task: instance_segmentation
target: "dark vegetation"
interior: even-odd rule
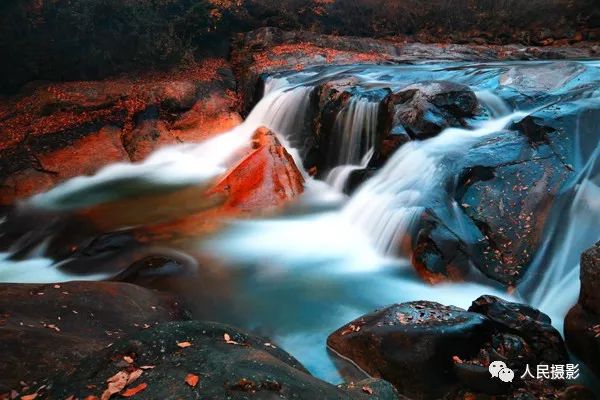
[[[208,53],[226,53],[232,34],[264,26],[274,26],[284,29],[303,29],[321,33],[405,39],[433,42],[457,42],[547,44],[599,39],[600,13],[594,0],[2,0],[0,6],[0,93],[14,91],[27,81],[40,80],[94,79],[121,72],[152,68],[162,69],[200,57]]]

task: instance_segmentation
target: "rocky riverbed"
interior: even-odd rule
[[[597,205],[600,67],[596,43],[553,43],[552,47],[515,44],[429,44],[349,37],[267,27],[234,37],[230,56],[208,57],[168,72],[127,73],[98,80],[30,83],[0,101],[0,282],[0,389],[0,399],[106,399],[127,397],[157,399],[593,399],[598,389],[598,332],[597,265],[600,212]],[[581,360],[581,378],[523,379],[526,366],[576,364]],[[489,377],[489,364],[504,361],[517,376],[510,384]]]

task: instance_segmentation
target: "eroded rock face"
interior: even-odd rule
[[[432,207],[424,214],[413,247],[413,261],[421,275],[431,282],[437,282],[449,279],[462,279],[470,270],[465,260],[471,260],[476,268],[489,278],[510,286],[515,285],[528,269],[542,240],[544,227],[555,211],[554,207],[574,173],[571,148],[575,131],[580,127],[592,127],[595,119],[599,114],[598,109],[592,107],[585,112],[576,103],[567,103],[544,108],[521,120],[506,130],[490,136],[470,149],[462,159],[453,175],[459,178],[447,183],[448,194],[454,198],[460,211],[457,217],[464,228],[461,234],[446,222],[451,210]],[[584,149],[588,146],[595,146],[593,138],[586,137]]]
[[[328,346],[341,355],[351,360],[370,375],[388,380],[403,394],[415,399],[438,398],[448,391],[454,383],[451,373],[453,356],[465,357],[474,356],[486,339],[490,328],[489,321],[483,316],[454,307],[449,307],[433,302],[421,301],[394,305],[363,316],[340,328],[328,338]]]
[[[478,105],[476,96],[467,86],[445,81],[427,81],[411,85],[402,89],[388,97],[386,105],[389,109],[386,124],[390,132],[399,130],[401,125],[412,139],[424,139],[435,136],[447,127],[465,127],[464,118],[474,116]]]
[[[78,398],[94,395],[99,397],[107,387],[106,380],[120,371],[142,371],[140,376],[128,387],[135,387],[142,383],[146,385],[139,397],[151,399],[202,398],[213,399],[275,399],[279,398],[314,399],[369,399],[390,400],[399,398],[389,384],[372,381],[359,382],[354,385],[360,388],[339,388],[311,376],[298,361],[265,338],[254,336],[227,325],[205,322],[192,321],[163,324],[125,339],[83,361],[71,375],[57,377],[53,382],[45,398],[52,399],[62,399],[72,395]],[[125,363],[123,357],[131,357],[131,364]],[[190,374],[198,379],[189,379]],[[153,368],[143,369],[145,365]]]
[[[597,276],[600,272],[600,241],[581,255],[580,271],[581,289],[578,303],[570,310],[565,319],[565,336],[569,349],[598,374],[600,374],[600,294],[598,290],[599,281]]]
[[[484,315],[498,325],[497,330],[520,336],[531,349],[536,363],[565,364],[569,358],[561,335],[551,324],[551,319],[545,314],[527,305],[508,302],[494,296],[482,296],[473,302],[468,311]]]
[[[24,89],[20,94],[0,100],[0,204],[7,205],[18,199],[46,190],[70,177],[92,174],[105,165],[121,161],[139,161],[158,148],[170,144],[199,141],[211,135],[225,131],[242,121],[236,111],[235,80],[227,62],[222,59],[208,59],[185,70],[95,81],[46,84]]]
[[[566,350],[558,331],[551,326],[548,316],[526,305],[511,303],[492,296],[483,296],[473,302],[468,311],[431,302],[422,301],[394,305],[363,316],[349,323],[329,336],[328,345],[339,354],[355,363],[370,375],[388,380],[395,385],[399,392],[415,399],[483,399],[495,396],[499,399],[540,398],[557,399],[567,388],[565,382],[557,381],[551,384],[533,379],[521,379],[526,365],[549,364],[565,364],[568,360]],[[488,368],[493,361],[502,361],[516,373],[513,383],[505,383],[491,378]]]
[[[58,284],[0,284],[0,350],[3,360],[0,364],[0,393],[16,390],[21,393],[21,381],[31,388],[53,375],[70,372],[80,360],[128,334],[143,330],[167,321],[186,319],[187,313],[178,298],[125,283],[107,282],[70,282]]]

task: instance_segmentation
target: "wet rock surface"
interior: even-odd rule
[[[600,374],[600,299],[598,289],[599,282],[598,277],[600,269],[600,242],[582,254],[580,268],[581,291],[578,303],[570,310],[565,319],[565,337],[568,347],[574,354],[588,365],[596,374]]]
[[[451,82],[439,81],[427,81],[410,85],[393,94],[386,99],[389,117],[387,123],[388,128],[391,132],[401,130],[400,124],[412,139],[425,139],[436,135],[446,128],[451,127],[462,127],[466,125],[464,118],[474,116],[478,105],[477,98],[469,87]]]
[[[456,226],[448,224],[448,216],[454,211],[438,207],[432,208],[423,216],[420,231],[413,245],[413,260],[422,276],[433,282],[463,277],[470,271],[464,261],[467,257],[487,277],[510,286],[519,281],[532,261],[543,235],[543,231],[561,197],[569,194],[569,183],[575,172],[573,155],[570,149],[574,138],[572,133],[580,126],[591,127],[600,109],[593,105],[584,113],[580,113],[582,105],[575,103],[565,103],[559,106],[551,106],[543,108],[517,122],[507,130],[489,137],[470,149],[456,167],[458,179],[447,183],[449,189],[462,213],[457,217],[464,228],[462,234],[457,233]],[[581,138],[594,148],[594,137]]]
[[[444,306],[438,303],[422,301],[394,305],[359,318],[339,329],[328,338],[328,346],[341,355],[351,360],[371,376],[384,378],[394,384],[399,392],[412,398],[438,398],[451,388],[454,383],[451,374],[453,356],[467,357],[475,355],[485,339],[490,326],[486,318],[478,314],[468,312],[459,308]]]
[[[494,296],[482,296],[473,302],[468,311],[484,315],[498,326],[496,330],[520,336],[530,348],[537,364],[544,362],[552,364],[565,364],[569,358],[561,335],[551,324],[551,319],[545,314],[527,305],[508,302]]]
[[[85,357],[103,348],[128,334],[144,330],[164,322],[188,318],[185,308],[176,297],[125,283],[107,282],[71,282],[58,284],[0,284],[0,351],[2,355],[0,366],[0,393],[16,390],[22,394],[24,385],[35,391],[42,381],[55,374],[64,374],[73,370],[75,365]]]
[[[398,304],[365,315],[349,323],[329,336],[328,345],[340,355],[350,360],[370,375],[388,380],[403,394],[415,399],[450,399],[469,398],[482,399],[491,396],[500,399],[535,398],[558,399],[567,387],[565,381],[543,382],[528,378],[520,379],[527,365],[531,367],[540,364],[565,364],[568,360],[566,349],[558,331],[550,325],[549,317],[537,310],[525,305],[508,302],[492,296],[483,296],[473,302],[468,311],[458,308],[425,301]],[[516,377],[511,384],[490,377],[488,366],[494,361],[501,361],[514,371]]]
[[[312,377],[298,361],[265,338],[254,336],[227,325],[209,322],[190,321],[163,324],[125,339],[83,361],[72,374],[55,378],[42,398],[63,399],[72,396],[83,398],[90,395],[100,397],[107,389],[107,380],[119,373],[129,376],[127,386],[118,388],[115,393],[126,394],[128,389],[141,387],[139,397],[151,399],[201,398],[206,399],[332,399],[369,399],[390,400],[399,398],[390,384],[373,380],[363,381],[347,387],[337,387]]]

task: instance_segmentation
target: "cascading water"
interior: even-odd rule
[[[340,207],[329,204],[325,209],[320,201],[329,194],[318,182],[307,177],[307,191],[288,212],[275,218],[233,221],[227,229],[208,239],[202,238],[184,250],[218,260],[221,268],[215,274],[207,267],[199,267],[195,277],[183,277],[174,287],[180,294],[194,300],[200,309],[207,298],[213,299],[203,311],[207,318],[265,332],[298,358],[317,376],[337,383],[339,375],[327,355],[324,344],[326,336],[338,327],[361,314],[390,303],[424,299],[465,307],[481,294],[495,294],[503,297],[524,300],[549,311],[559,324],[565,310],[555,310],[550,299],[558,289],[568,287],[571,304],[578,285],[576,264],[581,250],[598,239],[598,151],[575,157],[576,185],[570,187],[571,196],[560,219],[550,221],[539,253],[514,297],[482,283],[427,285],[417,278],[406,260],[397,256],[398,242],[411,233],[417,215],[433,204],[443,204],[458,215],[459,207],[442,185],[453,179],[451,166],[481,141],[500,136],[509,123],[528,114],[524,111],[570,96],[600,97],[597,93],[568,81],[553,94],[544,94],[544,104],[531,104],[532,93],[523,96],[515,88],[499,84],[506,71],[516,74],[526,63],[495,64],[442,64],[391,66],[346,66],[282,75],[267,81],[264,98],[258,103],[243,124],[229,132],[197,145],[180,145],[160,150],[140,164],[117,164],[104,169],[94,176],[76,178],[30,200],[26,205],[58,210],[75,209],[137,194],[176,186],[205,184],[219,175],[236,161],[237,152],[249,143],[254,130],[262,124],[273,129],[300,166],[311,93],[315,85],[341,75],[352,74],[365,89],[389,88],[395,90],[416,82],[429,79],[446,80],[470,85],[490,119],[469,121],[470,129],[451,128],[428,140],[410,142],[402,146],[373,177],[368,180]],[[373,134],[376,130],[377,103],[354,97],[338,117],[334,131],[338,134],[337,165],[326,179],[339,194],[353,170],[367,167],[374,153]],[[72,279],[48,259],[39,258],[16,262],[0,258],[0,281],[49,282]],[[584,64],[591,83],[600,81],[597,64]],[[453,232],[462,233],[460,218],[451,217],[448,223],[457,225]],[[105,279],[90,272],[84,279]],[[559,246],[559,241],[568,241],[570,246]],[[584,147],[575,138],[574,147]]]
[[[512,121],[528,114],[521,112],[516,112],[508,116],[495,120],[486,121],[478,128],[474,130],[451,128],[428,140],[410,142],[400,148],[379,172],[359,189],[342,211],[345,216],[363,229],[378,250],[384,253],[394,253],[399,238],[409,235],[409,231],[419,214],[429,205],[435,202],[442,202],[445,195],[442,184],[447,178],[448,169],[444,164],[452,164],[464,154],[470,146],[485,137],[501,130]]]

